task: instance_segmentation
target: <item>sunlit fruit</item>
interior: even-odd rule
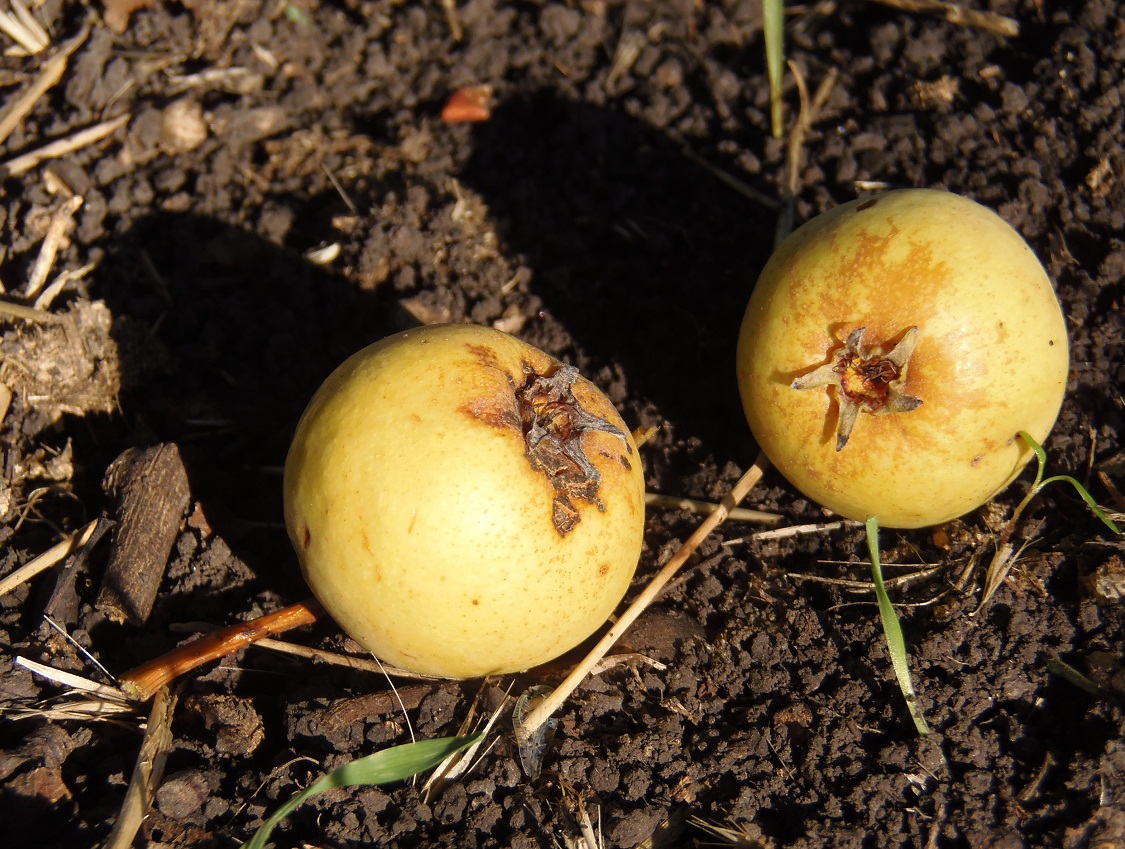
[[[352,356],[317,390],[298,426],[285,467],[285,520],[307,582],[327,611],[354,639],[387,663],[419,673],[455,679],[512,672],[538,665],[574,647],[604,623],[628,587],[641,551],[644,515],[644,486],[640,460],[631,434],[609,400],[577,371],[522,341],[492,329],[466,325],[424,327],[392,336]]]
[[[1043,267],[1025,241],[994,212],[961,196],[936,190],[898,190],[844,204],[812,220],[789,236],[770,258],[753,291],[741,327],[737,356],[737,375],[745,412],[756,440],[775,466],[805,495],[842,516],[862,520],[874,514],[888,527],[920,527],[939,523],[972,511],[1008,485],[1033,454],[1017,434],[1023,429],[1042,443],[1057,417],[1068,377],[1068,342],[1062,310]]]

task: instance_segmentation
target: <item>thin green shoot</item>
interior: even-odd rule
[[[772,134],[775,139],[783,137],[782,90],[782,78],[784,63],[784,0],[763,0],[763,28],[767,70],[770,89],[770,105]]]
[[[1001,535],[986,574],[982,599],[973,614],[979,613],[991,599],[1009,574],[1023,548],[1017,549],[1010,539],[1024,511],[1039,492],[1048,485],[1059,482],[1069,483],[1100,521],[1115,534],[1119,535],[1123,532],[1100,507],[1085,487],[1076,479],[1067,475],[1060,475],[1044,478],[1047,459],[1045,450],[1029,433],[1020,430],[1019,435],[1035,453],[1037,461],[1037,469],[1034,481],[1027,493],[1014,510]]]
[[[326,775],[289,799],[261,826],[251,839],[242,845],[241,849],[264,849],[274,828],[303,802],[332,788],[387,784],[406,779],[437,766],[449,756],[478,742],[483,734],[467,737],[451,737],[426,740],[392,747],[352,761]]]
[[[887,593],[883,578],[879,548],[879,532],[878,517],[872,516],[866,520],[867,539],[872,565],[872,574],[880,616],[895,676],[919,735],[926,736],[930,731],[917,700],[910,672],[908,650],[898,617]]]
[[[1096,517],[1115,534],[1119,535],[1123,532],[1108,516],[1100,507],[1086,488],[1076,478],[1066,475],[1056,475],[1043,480],[1047,460],[1046,453],[1040,444],[1026,431],[1020,431],[1019,436],[1029,445],[1036,456],[1038,465],[1035,481],[1013,516],[1013,522],[1034,496],[1049,484],[1057,482],[1065,482],[1071,484]]]

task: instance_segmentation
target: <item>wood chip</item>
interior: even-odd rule
[[[96,604],[113,621],[141,625],[148,619],[172,550],[190,501],[190,486],[177,445],[162,444],[145,449],[129,449],[114,461],[107,473],[104,486],[108,494],[115,498],[117,526],[107,568]]]

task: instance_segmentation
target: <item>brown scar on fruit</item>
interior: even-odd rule
[[[834,385],[839,406],[836,450],[840,451],[846,446],[861,410],[877,415],[912,411],[922,404],[922,399],[905,393],[901,387],[905,384],[909,362],[917,342],[919,328],[912,326],[888,352],[883,345],[864,346],[862,340],[865,328],[857,328],[849,334],[844,344],[829,353],[829,361],[790,384],[793,389],[806,390]]]
[[[489,426],[519,430],[524,440],[526,457],[533,470],[545,476],[553,488],[552,523],[559,535],[564,538],[582,519],[574,501],[583,501],[595,505],[601,513],[607,508],[598,495],[602,476],[581,447],[581,436],[588,432],[603,432],[621,438],[628,454],[633,453],[627,435],[617,426],[585,409],[572,390],[579,374],[575,367],[552,362],[542,373],[525,360],[522,364],[522,381],[518,385],[514,376],[504,371],[512,391],[502,399],[482,399],[461,407],[463,411]],[[500,367],[491,352],[473,351],[486,366]]]

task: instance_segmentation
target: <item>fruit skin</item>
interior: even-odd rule
[[[737,375],[745,412],[756,441],[772,462],[802,493],[844,517],[861,520],[876,514],[883,526],[910,528],[942,523],[977,508],[1007,486],[1033,454],[1016,433],[1023,429],[1043,443],[1057,416],[1066,388],[1069,355],[1065,321],[1046,272],[1024,240],[994,212],[966,198],[937,190],[898,190],[844,204],[817,217],[790,235],[770,258],[753,291],[741,326],[737,354]],[[829,361],[831,353],[857,328],[866,328],[865,342],[894,344],[913,326],[920,328],[902,390],[923,402],[915,410],[879,415],[861,413],[847,446],[836,451],[837,386],[798,391],[790,384]]]
[[[560,518],[559,491],[529,452],[516,395],[528,368],[541,375],[559,372],[561,365],[542,351],[496,330],[469,325],[423,327],[392,336],[353,355],[319,388],[300,421],[284,468],[285,519],[307,582],[330,615],[359,643],[387,662],[421,674],[458,679],[519,671],[549,660],[578,644],[604,623],[628,587],[641,551],[644,517],[644,483],[638,450],[614,407],[592,383],[577,376],[570,390],[584,412],[612,424],[612,432],[587,428],[570,436],[602,478],[591,500],[571,492],[571,512]],[[559,411],[538,395],[547,425]],[[556,453],[546,459],[566,466]]]

